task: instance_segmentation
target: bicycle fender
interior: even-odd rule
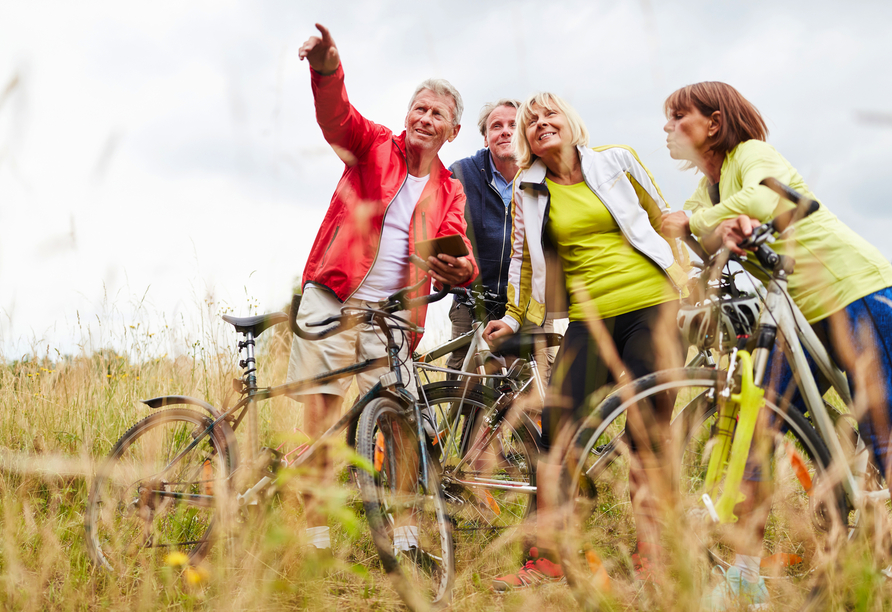
[[[521,421],[526,425],[528,430],[533,436],[533,440],[537,448],[541,450],[542,446],[541,431],[541,426],[525,411],[520,414]]]
[[[186,396],[181,396],[175,395],[173,396],[164,396],[143,400],[139,400],[143,403],[154,409],[172,405],[185,404],[199,406],[209,413],[214,420],[220,418],[223,414],[216,408],[203,400]]]
[[[222,417],[222,413],[212,405],[205,401],[187,396],[175,396],[163,396],[139,401],[154,409],[175,405],[193,405],[203,408],[211,417],[215,422]],[[222,429],[228,446],[233,469],[236,469],[240,463],[240,459],[238,451],[238,445],[235,434],[231,426],[226,421],[222,421],[216,426]]]

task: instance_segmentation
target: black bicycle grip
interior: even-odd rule
[[[410,262],[417,266],[419,268],[426,273],[430,273],[431,270],[427,263],[419,256],[413,253],[409,258]]]
[[[297,315],[302,297],[300,294],[295,294],[292,299],[291,308],[289,314],[289,325],[292,332],[301,338],[307,340],[319,340],[350,329],[363,321],[364,316],[350,316],[342,315],[330,318],[310,325],[317,325],[321,326],[337,320],[338,323],[328,328],[318,332],[309,332],[304,330],[297,325]]]
[[[296,319],[302,298],[302,294],[294,294],[292,298],[291,307],[289,311],[289,326],[293,333],[297,334],[299,332],[295,331],[297,327]]]
[[[782,197],[796,204],[796,208],[784,212],[778,215],[771,221],[774,231],[781,233],[787,229],[791,224],[806,217],[815,212],[820,208],[819,202],[805,196],[774,178],[769,177],[762,180],[760,184],[767,187]]]
[[[687,245],[693,252],[693,253],[703,261],[708,261],[710,257],[702,246],[696,238],[692,235],[689,234],[684,237],[684,241]]]
[[[414,308],[432,303],[440,300],[450,293],[451,287],[447,285],[443,285],[441,289],[435,293],[411,299],[405,301],[405,309],[410,310]]]

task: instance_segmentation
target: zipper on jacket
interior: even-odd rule
[[[404,160],[406,164],[406,173],[398,190],[385,208],[384,216],[382,218],[381,234],[379,234],[379,242],[376,248],[376,252],[371,265],[366,272],[361,281],[351,293],[347,297],[348,300],[355,294],[364,282],[376,263],[378,255],[380,251],[381,238],[383,234],[383,221],[393,202],[407,181],[408,175],[408,164],[407,157],[404,152]]]
[[[647,253],[636,245],[634,243],[630,238],[621,224],[617,220],[616,216],[607,203],[591,185],[583,171],[583,178],[585,183],[601,202],[611,215],[623,235],[629,244],[643,256],[651,260],[652,263],[658,268],[663,271],[666,276],[670,281],[670,283],[680,289],[668,273],[666,269],[657,262]]]
[[[320,261],[319,268],[321,268],[324,264],[328,254],[334,243],[339,231],[340,227],[339,225],[335,227],[335,230],[329,244],[326,248]]]
[[[497,195],[498,199],[503,205],[505,209],[505,216],[503,220],[503,229],[502,246],[500,254],[500,258],[499,275],[497,281],[496,293],[501,294],[501,284],[502,272],[504,261],[504,246],[506,238],[506,234],[507,220],[509,216],[510,206],[510,201],[508,206],[504,206],[504,202],[500,193],[491,182],[486,181],[486,175],[485,168],[481,168],[484,175],[484,181],[491,190]],[[513,184],[512,186],[512,194],[513,192]]]
[[[423,240],[427,240],[428,239],[427,235],[426,216],[426,212],[422,210],[421,214],[422,220],[422,232]]]
[[[496,293],[501,296],[501,282],[504,259],[504,246],[507,236],[507,221],[509,217],[509,207],[505,207],[505,215],[503,221],[503,229],[502,246],[500,256],[499,274]]]

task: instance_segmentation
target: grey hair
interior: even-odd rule
[[[518,167],[522,170],[528,169],[537,158],[532,152],[525,130],[522,126],[527,126],[532,114],[532,107],[536,105],[542,108],[561,112],[565,117],[569,131],[569,142],[575,145],[588,146],[589,134],[583,121],[575,109],[562,98],[552,93],[544,92],[530,96],[518,109],[516,118],[517,124],[522,128],[516,130],[512,138]]]
[[[517,109],[521,104],[519,100],[506,98],[502,98],[495,102],[489,102],[483,106],[480,112],[478,122],[478,127],[482,136],[486,137],[487,125],[486,125],[489,117],[494,110],[503,106],[510,107]]]
[[[443,96],[448,95],[452,97],[454,102],[455,111],[452,122],[453,127],[459,125],[464,108],[462,98],[460,94],[454,86],[445,79],[433,78],[429,78],[418,85],[410,100],[409,106],[409,110],[420,92],[424,90],[429,90],[436,94]]]

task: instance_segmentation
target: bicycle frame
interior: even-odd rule
[[[733,507],[740,501],[739,492],[744,466],[756,425],[754,407],[756,411],[761,403],[768,360],[772,348],[777,341],[788,362],[815,427],[830,452],[831,461],[852,508],[858,512],[866,501],[881,501],[890,499],[889,488],[873,492],[863,492],[856,476],[866,470],[868,455],[861,445],[856,449],[854,472],[814,378],[803,348],[811,355],[821,372],[846,404],[851,405],[852,399],[845,374],[834,364],[828,352],[793,301],[787,289],[787,272],[781,267],[772,275],[759,319],[760,334],[751,359],[747,351],[732,350],[728,379],[720,406],[719,427],[726,418],[729,432],[735,440],[715,445],[710,460],[703,500],[714,522],[734,522]],[[714,505],[709,495],[721,476],[722,469],[727,471],[722,497]],[[730,380],[739,363],[741,371],[741,392],[732,396]],[[740,413],[740,421],[734,426],[733,419]],[[751,418],[745,418],[747,412],[751,413]]]
[[[245,340],[238,345],[246,350],[246,358],[241,362],[246,371],[241,400],[222,413],[214,409],[214,419],[203,432],[199,433],[185,449],[170,461],[171,466],[208,436],[220,423],[231,423],[232,429],[236,429],[247,414],[248,435],[247,464],[250,468],[256,466],[259,460],[259,431],[257,409],[257,403],[273,398],[302,391],[315,386],[385,366],[389,367],[388,372],[333,425],[295,459],[291,466],[296,468],[309,460],[326,441],[346,428],[350,422],[357,419],[368,403],[383,394],[389,395],[403,406],[414,410],[421,457],[422,482],[427,483],[427,452],[419,408],[405,387],[400,367],[399,348],[393,337],[392,329],[386,325],[381,325],[387,339],[387,355],[319,375],[273,387],[258,388],[255,371],[254,336],[251,332],[245,332]],[[274,479],[269,475],[264,475],[260,480],[245,491],[237,495],[237,504],[241,506],[257,504],[259,495]],[[181,493],[172,491],[154,491],[157,496],[178,499],[195,505],[206,506],[213,503],[213,496]],[[153,407],[167,405],[166,398],[157,398],[148,402]],[[237,468],[230,477],[236,476]],[[205,403],[196,400],[201,406]]]

